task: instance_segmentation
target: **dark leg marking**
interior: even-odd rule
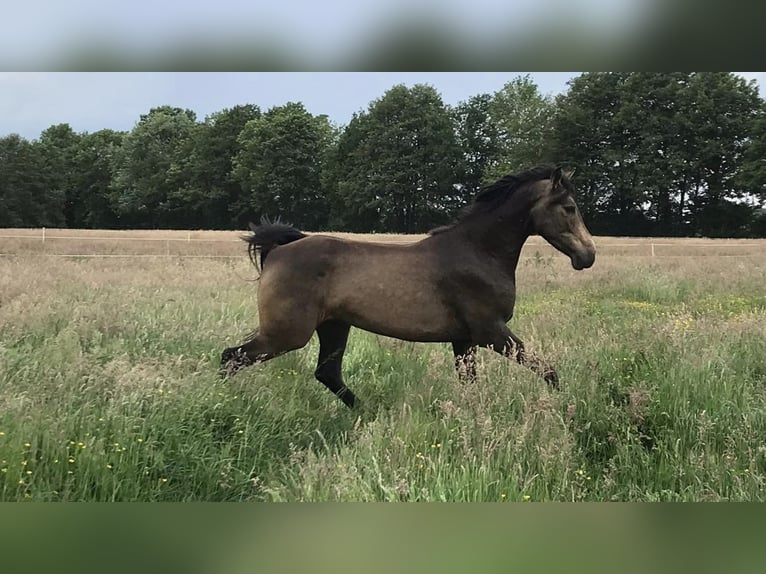
[[[486,346],[491,348],[496,352],[506,357],[515,359],[519,364],[525,366],[544,379],[552,388],[559,389],[559,379],[555,369],[542,359],[535,356],[529,356],[525,350],[524,343],[508,329],[507,325],[504,324],[493,332],[480,338],[482,346]]]
[[[463,382],[475,383],[476,377],[475,352],[476,348],[471,341],[454,341],[452,344],[453,352],[455,359],[455,367],[458,373],[459,379]]]
[[[317,367],[314,376],[339,398],[348,408],[353,408],[356,403],[356,397],[348,387],[343,383],[341,368],[350,328],[350,324],[332,320],[323,322],[316,329],[319,339],[320,349]]]

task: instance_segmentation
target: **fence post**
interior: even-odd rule
[[[653,243],[651,243],[651,256],[654,257],[655,257],[655,244]]]
[[[187,233],[187,242],[190,242],[191,238],[190,237],[190,230],[188,230]]]
[[[42,227],[42,242],[44,245],[45,241],[45,227]]]

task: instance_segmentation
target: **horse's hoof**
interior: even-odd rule
[[[242,368],[252,364],[252,360],[239,348],[227,348],[222,352],[219,373],[220,377],[226,377],[232,375]]]
[[[543,377],[546,383],[552,388],[558,391],[560,387],[558,374],[554,369],[550,368],[544,373]]]

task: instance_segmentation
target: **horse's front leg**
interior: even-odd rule
[[[477,344],[487,347],[504,356],[516,360],[519,364],[528,368],[541,377],[553,388],[558,389],[559,385],[558,375],[554,368],[541,358],[527,353],[523,342],[515,335],[510,330],[505,323],[498,323],[491,329],[482,330],[476,340]]]
[[[473,383],[476,379],[476,373],[475,356],[476,346],[470,341],[463,340],[452,342],[453,353],[455,358],[455,367],[458,373],[459,379],[463,382]]]

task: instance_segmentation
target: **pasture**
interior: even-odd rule
[[[236,232],[130,232],[48,231],[43,242],[40,230],[0,230],[0,266],[0,500],[97,501],[524,501],[733,500],[766,501],[766,241],[595,238],[598,252],[594,268],[580,272],[539,238],[529,240],[517,272],[518,300],[512,327],[531,350],[549,359],[561,376],[561,390],[553,391],[529,371],[488,351],[479,351],[477,384],[459,384],[449,345],[407,343],[352,330],[344,365],[345,379],[363,405],[351,412],[313,378],[318,342],[222,381],[217,373],[221,349],[236,343],[257,325],[256,275]],[[411,236],[368,236],[368,240],[411,241]]]

